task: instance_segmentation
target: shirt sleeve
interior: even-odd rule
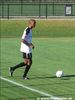
[[[26,35],[26,30],[24,30],[24,32],[22,36],[22,39],[25,39]]]
[[[25,38],[30,32],[30,28],[26,28],[28,29],[25,29],[23,35],[22,34],[22,39],[26,39]]]

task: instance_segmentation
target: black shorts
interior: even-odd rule
[[[27,53],[23,53],[23,58],[26,59],[24,58],[31,59],[32,59],[32,53],[26,54]]]

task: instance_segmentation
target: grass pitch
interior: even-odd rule
[[[30,78],[30,80],[23,80],[22,77],[24,70],[24,68],[17,69],[14,73],[14,77],[10,77],[9,74],[8,69],[9,67],[14,65],[22,61],[22,55],[19,50],[20,46],[20,38],[1,38],[1,64],[0,68],[1,72],[1,76],[2,76],[10,80],[12,80],[22,84],[29,87],[34,88],[36,89],[52,95],[54,96],[61,97],[67,97],[67,98],[71,97],[73,99],[71,100],[75,100],[75,38],[35,38],[33,39],[33,43],[34,43],[36,48],[35,49],[33,52],[33,64],[31,69],[28,75]],[[1,86],[0,84],[1,91],[0,96],[1,100],[37,100],[37,96],[38,97],[44,96],[38,93],[33,92],[26,89],[24,89],[18,86],[2,80],[0,82]],[[58,70],[63,70],[65,75],[66,76],[60,79],[55,77],[55,72]]]
[[[75,20],[37,20],[37,24],[35,29],[33,31],[33,37],[75,37]],[[27,28],[27,24],[28,20],[1,20],[1,37],[21,37],[24,29],[25,29],[26,26]]]

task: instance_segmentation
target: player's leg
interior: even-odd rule
[[[27,60],[27,64],[24,72],[23,79],[28,79],[27,76],[28,73],[32,64],[32,53],[29,53],[28,56]]]
[[[10,75],[13,76],[13,72],[18,68],[22,67],[26,65],[26,61],[24,59],[24,62],[22,62],[14,66],[9,68]],[[23,52],[23,58],[27,57],[26,56],[25,52],[24,54]]]

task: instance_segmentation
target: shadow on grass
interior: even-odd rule
[[[75,77],[75,75],[64,75],[66,76],[62,76],[65,77]]]
[[[60,84],[71,84],[72,83],[72,84],[75,84],[75,81],[72,80],[71,81],[67,81],[67,80],[70,80],[71,77],[75,77],[75,75],[65,75],[65,76],[63,76],[62,78],[58,78],[55,76],[46,75],[45,77],[44,75],[39,75],[40,76],[32,75],[29,80],[26,81],[30,81],[30,82],[33,81],[33,80],[36,81],[36,80],[41,80],[43,82],[43,80],[49,79],[50,81],[47,83],[45,82],[45,83],[37,83],[37,84],[34,84],[34,83],[29,83],[29,84],[27,84],[27,86],[47,86],[47,85],[55,86]],[[16,80],[16,79],[22,79],[22,77],[21,76],[13,76],[14,77],[6,76],[9,77],[10,79],[15,79]],[[58,79],[58,81],[55,80],[55,79]],[[12,87],[16,87],[14,85]],[[53,79],[53,80],[50,80],[50,79]],[[11,87],[9,86],[9,88]],[[24,82],[25,82],[25,79]],[[49,81],[47,80],[47,81]],[[60,81],[60,80],[62,80]],[[63,80],[65,80],[63,81]],[[7,86],[6,87],[7,88]],[[54,80],[54,81],[53,80]],[[5,88],[5,87],[4,88]]]
[[[48,75],[44,76],[46,75],[37,75],[39,76],[34,75],[32,76],[30,76],[30,80],[35,79],[47,79],[58,78],[56,76],[52,76]],[[75,77],[75,75],[65,75],[59,79],[64,79],[62,78],[67,79],[68,77],[68,79],[72,77]],[[22,76],[16,76],[16,75],[12,77],[10,76],[6,76],[9,78],[22,78]]]
[[[37,76],[39,77],[35,76],[37,77],[33,77],[30,79],[46,79],[49,78],[47,79],[54,78],[58,78],[55,76]],[[75,77],[75,75],[65,75],[60,79],[64,79],[62,78],[67,79],[68,79],[72,77]]]

